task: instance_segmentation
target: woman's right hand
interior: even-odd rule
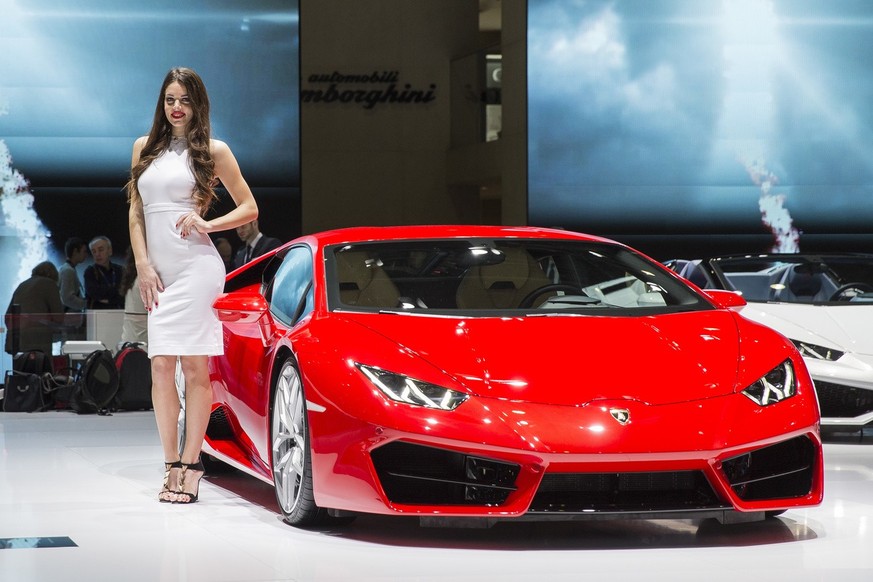
[[[137,265],[137,272],[139,284],[139,288],[143,304],[149,312],[158,306],[158,294],[164,290],[164,288],[159,276],[151,264],[149,263],[144,265]]]

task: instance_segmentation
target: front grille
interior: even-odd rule
[[[592,473],[553,473],[545,475],[530,508],[530,512],[552,512],[571,513],[594,512],[635,512],[680,511],[723,508],[724,504],[720,502],[703,473],[699,471],[674,471],[670,472]]]
[[[396,441],[373,450],[371,456],[378,477],[388,499],[393,503],[415,505],[468,505],[494,506],[502,504],[515,489],[515,482],[520,470],[519,465],[442,449]]]
[[[787,441],[766,447],[727,460],[722,463],[722,468],[735,493],[743,500],[750,501],[799,497],[808,494],[811,489],[815,465],[815,449],[811,441],[804,435]]]
[[[814,383],[821,410],[821,416],[825,418],[854,418],[873,411],[873,390],[867,390],[819,380],[815,380]]]

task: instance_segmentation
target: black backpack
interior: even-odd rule
[[[69,406],[79,414],[90,414],[97,413],[106,414],[118,390],[119,378],[111,350],[95,350],[89,354],[78,370],[70,395]]]
[[[12,368],[14,371],[39,375],[41,376],[46,373],[53,373],[53,368],[52,357],[46,354],[41,350],[31,350],[29,351],[19,352],[14,355],[12,362]]]
[[[119,377],[119,386],[112,407],[119,410],[148,410],[153,407],[151,393],[151,362],[146,351],[142,348],[142,344],[135,342],[129,342],[122,345],[115,357],[115,363]]]

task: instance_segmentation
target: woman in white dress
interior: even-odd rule
[[[203,82],[191,68],[170,69],[162,84],[150,133],[136,140],[133,147],[131,176],[126,188],[128,196],[130,238],[138,275],[140,293],[148,314],[148,350],[152,366],[152,398],[165,461],[164,485],[158,496],[161,502],[192,503],[198,500],[200,480],[203,474],[200,451],[212,405],[212,392],[208,374],[208,356],[223,354],[222,328],[211,306],[224,287],[225,267],[207,233],[232,229],[258,217],[257,205],[228,145],[211,138],[208,97]],[[213,187],[220,180],[237,206],[222,216],[207,220],[203,218],[216,196]],[[177,358],[185,378],[185,440],[180,450],[178,420],[181,406],[176,389],[175,374]]]

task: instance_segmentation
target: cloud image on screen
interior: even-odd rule
[[[873,72],[865,59],[873,45],[873,4],[857,0],[827,2],[776,0],[726,0],[715,2],[680,0],[567,2],[545,0],[528,3],[528,49],[529,221],[534,224],[559,226],[614,236],[687,237],[689,241],[717,234],[753,251],[798,252],[821,236],[867,234],[873,217],[873,122],[869,105],[873,90]]]

